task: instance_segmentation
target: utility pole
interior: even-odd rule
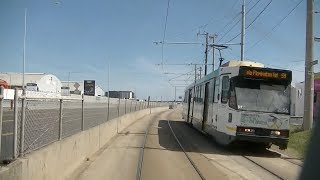
[[[194,83],[196,83],[197,75],[197,68],[195,63],[194,68],[195,75],[194,79]]]
[[[212,72],[214,72],[215,68],[214,66],[215,62],[215,48],[214,43],[215,45],[215,38],[218,36],[215,34],[212,36],[209,37],[212,39]]]
[[[305,71],[305,82],[304,107],[303,130],[307,130],[311,129],[312,125],[313,117],[313,105],[314,76],[313,72],[314,58],[314,0],[307,0],[307,9],[306,30],[306,40]]]
[[[244,59],[244,49],[245,33],[245,0],[243,0],[242,7],[242,20],[241,35],[241,45],[240,43],[241,47],[241,61],[245,60]]]
[[[174,101],[176,102],[176,85],[175,88],[175,97]]]
[[[23,69],[22,88],[24,91],[25,87],[25,64],[26,48],[26,39],[27,23],[27,8],[25,8],[24,23],[24,34],[23,49]],[[22,92],[25,93],[25,91]]]
[[[207,71],[208,57],[208,33],[205,33],[206,40],[205,55],[205,66],[204,75],[206,76],[207,75]],[[201,79],[201,76],[200,77]]]
[[[196,35],[204,35],[206,39],[205,48],[205,66],[204,75],[207,75],[207,66],[208,62],[207,64],[208,58],[208,47],[209,45],[208,44],[209,34],[206,32],[201,34],[199,33]]]

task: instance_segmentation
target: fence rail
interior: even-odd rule
[[[136,111],[148,108],[167,106],[167,103],[153,102],[144,102],[132,100],[110,98],[104,97],[100,97],[95,100],[91,97],[82,96],[82,99],[52,98],[30,98],[22,96],[20,91],[16,90],[14,99],[4,99],[3,90],[1,86],[0,95],[0,132],[1,136],[0,141],[0,161],[3,162],[5,161],[10,162],[18,157],[54,142],[99,125],[117,117]]]

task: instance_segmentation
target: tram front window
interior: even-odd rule
[[[242,110],[254,111],[265,112],[277,113],[282,114],[290,114],[290,90],[289,86],[269,84],[265,83],[261,81],[247,80],[243,80],[235,83],[235,90],[237,105],[237,109]]]

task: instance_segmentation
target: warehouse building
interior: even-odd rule
[[[134,99],[135,97],[135,96],[134,92],[130,91],[109,91],[110,93],[110,97],[113,98],[128,99]],[[106,92],[106,96],[108,96],[108,92]]]
[[[38,73],[25,73],[25,82],[26,90],[29,91],[35,91],[51,93],[60,93],[61,91],[61,82],[56,76],[52,74]],[[9,89],[13,89],[15,88],[22,89],[23,77],[22,73],[2,73],[4,72],[0,73],[0,78],[1,80],[6,82]]]

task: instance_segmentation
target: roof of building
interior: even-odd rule
[[[20,86],[22,85],[22,81],[23,77],[22,73],[18,73],[4,72],[0,72],[0,79],[5,80],[9,85],[14,86]],[[25,83],[35,83],[45,76],[48,75],[54,76],[53,74],[37,73],[25,73]]]

